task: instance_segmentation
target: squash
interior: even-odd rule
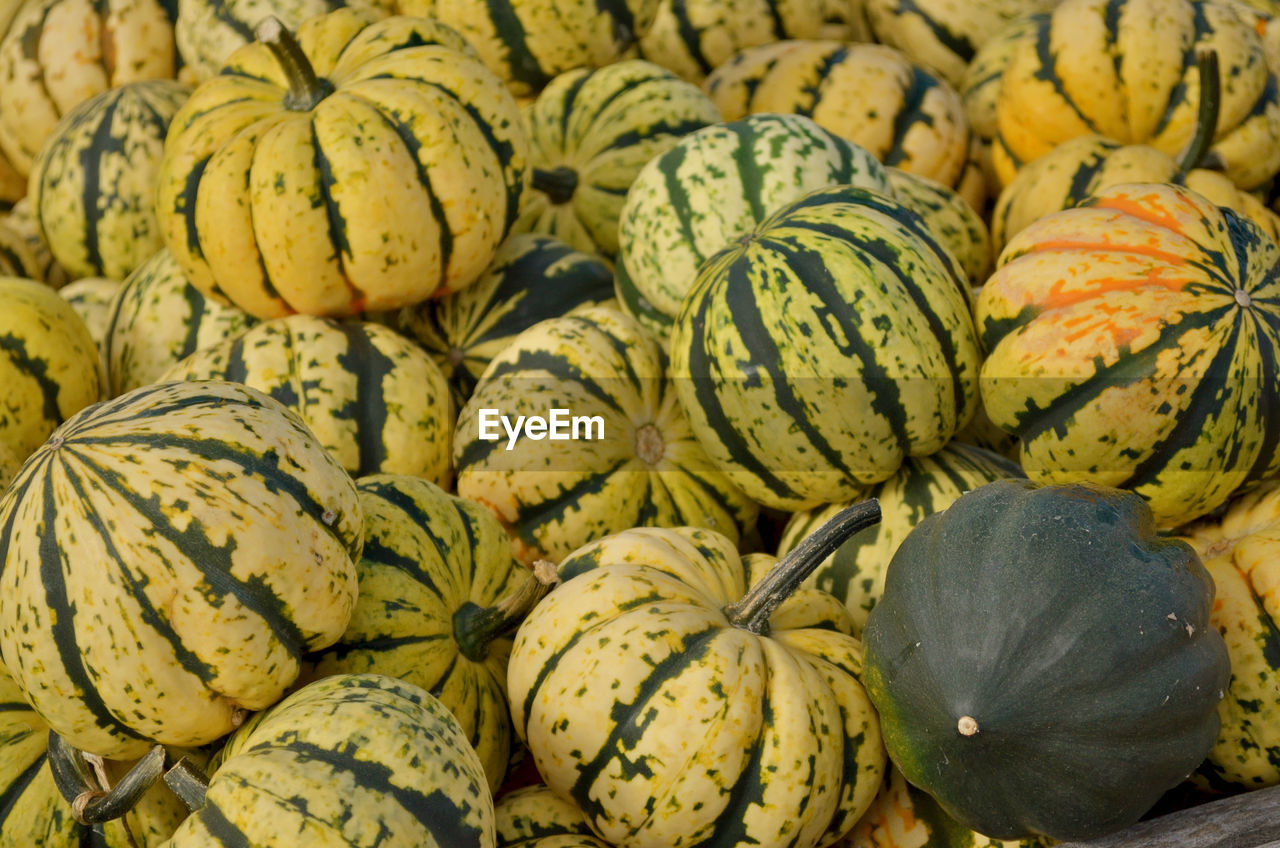
[[[618,253],[618,222],[626,192],[644,165],[653,157],[664,152],[685,135],[720,121],[722,117],[710,98],[695,85],[658,66],[642,60],[625,60],[598,69],[582,68],[559,74],[523,113],[530,138],[531,191],[526,192],[514,232],[539,232],[556,236],[578,250],[613,258]]]
[[[216,759],[204,803],[182,823],[163,848],[189,848],[222,844],[259,848],[290,845],[338,845],[365,848],[392,845],[461,848],[495,848],[494,807],[479,760],[453,716],[439,701],[419,687],[379,674],[349,674],[326,678],[299,689],[267,711],[251,718],[227,743]]]
[[[354,477],[381,472],[418,476],[446,486],[450,477],[450,438],[456,421],[447,381],[427,352],[410,340],[379,324],[350,320],[341,322],[299,315],[262,322],[234,337],[198,350],[159,375],[159,382],[186,380],[223,380],[240,383],[264,392],[297,414],[327,451]]]
[[[113,300],[119,292],[122,284],[118,281],[100,277],[91,277],[78,280],[58,289],[58,294],[69,303],[88,329],[100,354],[105,352],[106,335],[110,321]],[[107,387],[107,381],[104,375],[103,386]]]
[[[1222,63],[1221,117],[1211,150],[1233,182],[1245,190],[1259,187],[1280,169],[1280,92],[1258,32],[1231,7],[1212,0],[1064,0],[1037,28],[1035,38],[1019,42],[1002,78],[997,103],[998,138],[992,156],[1001,185],[1008,185],[1021,167],[1071,138],[1094,133],[1128,144],[1144,143],[1175,157],[1194,135],[1200,82],[1195,56],[1202,48],[1216,51]]]
[[[923,456],[940,450],[972,415],[977,395],[979,348],[970,313],[968,281],[950,253],[935,240],[920,217],[893,199],[850,185],[816,190],[776,212],[748,236],[711,257],[701,267],[674,325],[670,344],[673,379],[693,431],[713,462],[751,498],[768,507],[792,511],[855,497],[860,487],[888,479],[908,456]]]
[[[460,35],[436,21],[399,16],[372,21],[373,13],[344,8],[306,21],[295,38],[270,18],[259,33],[261,41],[238,49],[217,76],[200,84],[172,122],[159,172],[156,205],[164,241],[193,285],[207,296],[222,297],[260,319],[295,313],[338,316],[393,309],[462,288],[481,274],[515,219],[526,176],[527,143],[515,101],[492,73],[468,53]]]
[[[662,347],[633,319],[606,307],[589,307],[570,316],[544,321],[519,334],[489,365],[459,418],[453,444],[459,495],[487,506],[507,528],[518,560],[527,564],[541,558],[558,562],[575,549],[604,535],[639,526],[696,526],[714,529],[737,543],[754,524],[759,510],[708,457],[695,438],[667,371],[668,361]],[[520,416],[542,418],[543,429],[512,439],[499,416],[515,427]],[[562,411],[558,427],[550,419],[557,408]]]
[[[13,205],[2,220],[6,228],[21,236],[25,241],[30,255],[34,260],[34,265],[29,268],[27,273],[17,275],[37,280],[57,289],[71,281],[71,275],[54,259],[27,198],[24,178],[24,196]]]
[[[450,495],[425,479],[401,475],[375,474],[356,480],[366,527],[363,554],[357,565],[358,599],[350,624],[337,642],[307,657],[304,682],[343,673],[374,673],[390,675],[431,692],[453,714],[482,763],[490,792],[498,789],[509,763],[511,729],[506,700],[506,670],[514,629],[555,580],[554,569],[545,563],[533,573],[514,561],[505,531],[490,513],[475,503]]]
[[[867,619],[863,676],[880,718],[888,754],[907,780],[930,794],[948,814],[975,831],[1003,840],[1043,835],[1055,840],[1094,839],[1134,823],[1168,790],[1185,779],[1211,749],[1218,732],[1217,706],[1231,673],[1225,644],[1209,621],[1214,583],[1188,544],[1159,537],[1146,502],[1131,493],[1092,484],[1038,486],[1026,480],[999,480],[974,489],[914,527],[890,562],[883,595]]]
[[[585,817],[576,805],[557,796],[543,783],[524,787],[504,794],[495,801],[495,816],[498,848],[610,848],[593,834]]]
[[[0,218],[0,276],[25,278],[40,281],[40,266],[32,246],[23,233],[9,225],[9,215],[5,215]]]
[[[1280,481],[1270,480],[1232,502],[1222,516],[1206,517],[1182,530],[1179,537],[1191,545],[1201,557],[1217,588],[1210,621],[1224,637],[1231,662],[1232,673],[1226,696],[1218,708],[1221,727],[1217,741],[1192,780],[1216,791],[1232,792],[1280,784],[1280,729],[1273,719],[1280,701],[1280,598],[1280,556]]]
[[[551,791],[577,805],[602,841],[621,848],[707,844],[810,848],[831,842],[851,829],[879,789],[885,761],[876,717],[859,682],[861,649],[842,606],[826,593],[797,587],[810,570],[846,537],[879,518],[874,501],[848,509],[819,536],[781,562],[768,555],[739,556],[731,540],[713,531],[691,528],[631,529],[582,547],[559,564],[562,583],[533,610],[518,629],[507,674],[513,721]]]
[[[993,263],[990,237],[985,220],[972,203],[956,191],[929,178],[909,173],[896,167],[886,169],[891,195],[922,217],[929,232],[950,251],[972,285],[978,285],[987,278]]]
[[[868,614],[883,592],[886,566],[909,531],[927,516],[945,509],[961,494],[993,480],[1024,476],[1014,462],[977,447],[952,441],[940,451],[924,457],[908,457],[896,473],[880,484],[861,488],[851,501],[873,498],[880,504],[882,521],[850,537],[839,549],[819,565],[806,584],[829,593],[843,602],[850,613],[855,635],[861,635]],[[851,503],[819,506],[793,514],[784,527],[776,554],[782,558]]]
[[[169,122],[191,93],[190,86],[171,80],[150,80],[123,84],[91,97],[67,113],[47,138],[30,170],[28,198],[42,235],[56,261],[74,278],[100,276],[121,280],[163,246],[155,215],[154,186]]]
[[[1241,484],[1280,473],[1280,424],[1272,397],[1280,375],[1275,353],[1280,346],[1279,246],[1252,223],[1186,189],[1166,184],[1121,184],[1091,196],[1078,207],[1049,215],[1024,229],[1009,242],[976,302],[976,321],[987,355],[981,370],[980,387],[984,408],[994,424],[1019,437],[1020,463],[1030,478],[1042,482],[1091,481],[1132,490],[1145,497],[1161,527],[1174,527],[1218,508]]]
[[[0,40],[0,150],[20,176],[27,177],[40,150],[61,117],[86,100],[109,89],[136,81],[174,78],[177,63],[170,5],[162,0],[104,0],[95,4],[78,0],[24,0]]]
[[[26,194],[26,177],[16,169],[0,147],[0,208],[18,201]],[[0,0],[0,41],[7,31],[10,23],[22,4],[22,0]],[[0,479],[4,478],[0,470]]]
[[[299,673],[302,655],[339,639],[353,611],[363,526],[355,484],[295,415],[261,392],[226,382],[189,382],[148,386],[85,409],[67,421],[29,458],[0,501],[0,653],[25,697],[48,725],[74,747],[100,756],[130,758],[144,755],[154,743],[198,747],[228,734],[250,712],[274,704]]]

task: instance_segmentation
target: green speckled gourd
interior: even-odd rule
[[[504,793],[495,803],[495,813],[498,848],[610,848],[594,834],[585,817],[575,804],[556,795],[543,784],[536,784]]]
[[[912,174],[895,167],[886,170],[893,196],[922,217],[930,233],[953,254],[972,286],[979,286],[990,273],[993,262],[991,240],[985,220],[972,203],[951,188],[926,177]]]
[[[0,221],[9,229],[19,234],[25,239],[29,252],[35,263],[33,269],[27,273],[17,275],[37,280],[57,289],[71,281],[71,276],[56,260],[51,252],[32,210],[30,201],[25,195],[25,179],[24,181],[24,196],[12,206]]]
[[[122,284],[118,281],[100,277],[91,277],[77,280],[57,290],[59,295],[71,305],[88,329],[105,363],[106,337],[110,322],[113,302],[120,290]],[[103,383],[105,388],[108,384],[104,376]]]

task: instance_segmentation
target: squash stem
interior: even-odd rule
[[[1214,49],[1202,49],[1197,52],[1197,64],[1199,84],[1199,97],[1196,123],[1193,135],[1178,160],[1178,166],[1183,173],[1201,165],[1214,141],[1220,114],[1221,102],[1221,83],[1218,56]]]
[[[769,619],[778,606],[795,592],[814,570],[849,538],[858,532],[876,524],[882,519],[878,500],[869,499],[849,506],[837,514],[779,561],[742,599],[725,607],[724,612],[732,625],[759,634],[767,633]]]
[[[284,72],[290,86],[284,100],[285,107],[293,111],[310,111],[323,99],[334,91],[334,86],[330,81],[317,76],[311,64],[295,38],[275,16],[267,16],[258,26],[255,32],[256,38],[269,49]]]
[[[132,809],[163,774],[166,753],[163,746],[157,745],[134,765],[114,787],[106,786],[91,772],[83,752],[73,747],[55,731],[50,731],[47,757],[53,779],[59,791],[71,806],[73,817],[81,825],[94,825],[120,818]]]
[[[533,188],[546,194],[553,204],[558,205],[568,203],[572,198],[578,184],[578,175],[576,171],[566,166],[559,166],[550,170],[533,168],[531,184]]]
[[[491,642],[515,628],[558,581],[555,565],[547,560],[538,560],[533,564],[532,572],[513,593],[492,607],[484,607],[469,601],[460,607],[453,616],[454,636],[462,656],[474,662],[481,662],[486,659]]]
[[[208,786],[208,779],[204,772],[184,756],[163,774],[163,779],[170,789],[192,813],[205,805]]]

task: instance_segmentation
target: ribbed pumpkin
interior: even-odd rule
[[[173,120],[158,178],[157,212],[165,242],[193,285],[208,295],[221,296],[259,318],[279,317],[296,312],[335,316],[395,308],[461,288],[481,274],[515,218],[526,178],[527,142],[516,103],[494,75],[468,53],[460,35],[436,21],[398,16],[372,22],[372,14],[345,8],[306,21],[295,38],[277,25],[265,24],[262,41],[238,49],[218,75],[202,83]]]
[[[953,87],[891,46],[825,40],[785,40],[745,49],[716,68],[702,83],[726,120],[736,120],[754,113],[792,113],[807,116],[831,132],[869,150],[881,162],[940,182],[959,191],[977,210],[983,208],[986,192],[983,177],[977,166],[969,167],[970,133],[961,98]]]
[[[599,69],[576,69],[555,77],[523,113],[530,137],[531,190],[525,193],[515,231],[553,234],[579,250],[614,257],[618,250],[618,223],[626,192],[646,163],[675,144],[681,137],[721,120],[720,112],[701,89],[658,66],[642,60],[624,60]]]
[[[188,85],[171,80],[147,80],[120,85],[92,97],[67,113],[50,134],[31,168],[28,197],[41,232],[55,260],[75,278],[98,276],[121,280],[163,246],[155,214],[154,194],[157,174],[170,121],[192,91]]]
[[[811,190],[837,184],[850,184],[884,192],[890,191],[885,168],[867,151],[836,136],[802,115],[762,115],[714,125],[691,134],[645,165],[627,193],[619,224],[619,255],[616,269],[619,300],[627,311],[654,332],[666,336],[701,265],[708,257],[755,229],[768,215]]]
[[[299,315],[262,322],[235,337],[196,351],[160,375],[159,380],[225,380],[247,385],[267,394],[297,414],[325,448],[353,477],[381,472],[419,476],[446,486],[450,476],[450,440],[456,415],[446,379],[425,350],[389,328],[370,322],[332,320]]]
[[[105,0],[96,4],[75,0],[25,0],[0,40],[0,149],[22,177],[28,175],[39,150],[62,116],[84,101],[111,88],[136,81],[173,78],[177,67],[170,5],[160,0]]]
[[[714,463],[750,497],[768,507],[795,510],[855,497],[861,486],[888,479],[908,456],[923,456],[940,450],[972,415],[977,395],[979,348],[970,313],[969,284],[950,253],[935,240],[919,216],[891,198],[847,185],[818,190],[776,212],[753,233],[704,262],[673,328],[670,361],[676,387],[694,433]]]
[[[854,635],[860,635],[868,614],[884,590],[885,571],[891,558],[912,528],[927,516],[945,509],[961,494],[993,480],[1022,476],[1020,469],[1011,461],[978,447],[955,442],[929,456],[907,458],[895,474],[880,484],[860,489],[851,500],[876,499],[880,505],[882,521],[852,536],[814,571],[807,584],[830,593],[846,605],[855,628]],[[825,505],[796,513],[786,524],[777,550],[781,558],[851,503]]]
[[[490,267],[475,283],[458,293],[405,308],[392,318],[393,326],[419,342],[430,353],[452,385],[459,408],[466,403],[487,365],[520,333],[543,320],[561,317],[583,307],[612,303],[614,292],[613,272],[598,256],[575,250],[558,239],[538,234],[513,235],[499,248]]]
[[[1280,728],[1273,719],[1280,707],[1280,490],[1280,481],[1272,480],[1232,502],[1223,516],[1203,519],[1184,530],[1181,537],[1195,549],[1215,582],[1216,590],[1211,622],[1224,637],[1231,661],[1232,675],[1226,694],[1218,709],[1221,728],[1215,745],[1193,779],[1216,790],[1230,792],[1280,784]]]
[[[1146,143],[1175,157],[1194,134],[1200,80],[1194,54],[1201,49],[1215,50],[1222,63],[1222,106],[1213,149],[1231,180],[1243,188],[1257,188],[1280,169],[1280,92],[1257,32],[1229,6],[1206,0],[1065,0],[1037,28],[1035,38],[1019,42],[1002,79],[997,102],[998,138],[992,156],[1002,186],[1010,183],[1019,168],[1073,137],[1094,133],[1125,143]]]
[[[419,687],[379,674],[335,676],[311,683],[252,719],[228,741],[211,776],[204,805],[185,820],[163,848],[189,848],[222,844],[247,846],[334,845],[367,848],[392,845],[459,848],[495,848],[493,805],[479,760],[453,716],[440,702]]]
[[[358,565],[358,601],[348,628],[336,643],[308,657],[304,680],[345,673],[378,673],[396,677],[431,692],[454,715],[484,767],[489,790],[496,792],[509,763],[511,728],[506,699],[506,671],[514,629],[546,590],[534,573],[515,562],[506,533],[496,519],[478,504],[453,496],[422,478],[380,474],[357,479],[365,525],[364,551]]]
[[[620,847],[708,845],[812,848],[832,841],[851,829],[878,791],[885,763],[877,719],[860,684],[861,647],[839,602],[822,592],[797,588],[806,573],[848,534],[877,519],[874,502],[848,510],[827,532],[782,562],[766,555],[739,556],[731,540],[711,531],[688,528],[628,530],[581,548],[560,564],[561,584],[529,614],[517,633],[508,674],[513,722],[550,789],[573,801],[606,843]]]
[[[302,654],[334,642],[345,629],[354,605],[363,527],[355,484],[294,414],[258,391],[227,382],[155,384],[88,408],[70,419],[29,459],[0,501],[0,651],[24,694],[44,720],[75,748],[110,757],[139,757],[155,743],[196,746],[211,742],[234,729],[248,711],[264,709],[278,699],[299,673]]]
[[[504,523],[521,562],[543,558],[558,562],[577,547],[609,534],[637,526],[697,526],[715,529],[737,543],[757,517],[758,507],[728,480],[697,443],[667,372],[668,360],[660,344],[634,320],[609,308],[591,307],[567,317],[545,321],[520,334],[489,365],[459,418],[454,443],[458,495],[486,505]],[[484,409],[515,422],[518,416],[550,417],[552,409],[563,409],[567,416],[590,419],[574,434],[572,421],[565,419],[561,435],[577,440],[552,440],[549,429],[540,436],[511,439],[498,422],[487,429],[493,440],[481,439]]]
[[[1280,247],[1254,224],[1186,189],[1164,184],[1124,184],[1104,190],[1076,207],[1040,219],[1013,237],[976,301],[976,322],[988,355],[981,370],[982,402],[993,423],[1019,437],[1021,464],[1030,478],[1043,482],[1086,480],[1134,490],[1148,501],[1160,526],[1176,526],[1221,506],[1240,484],[1280,473],[1280,423],[1273,393],[1280,382]]]
[[[575,804],[559,797],[543,784],[536,784],[505,793],[495,802],[495,813],[498,848],[610,848],[595,836],[585,817]]]

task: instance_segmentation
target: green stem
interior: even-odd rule
[[[176,796],[181,800],[188,809],[194,812],[204,806],[208,787],[208,778],[202,770],[183,757],[164,773],[163,779]]]
[[[1178,166],[1183,173],[1201,165],[1214,141],[1220,114],[1221,102],[1221,82],[1217,52],[1209,48],[1197,51],[1197,64],[1199,83],[1199,98],[1196,124],[1191,138],[1178,160]]]
[[[258,26],[255,32],[256,38],[270,50],[284,72],[290,88],[284,100],[285,107],[294,111],[310,111],[325,97],[335,90],[331,82],[316,75],[308,59],[295,38],[275,16],[268,16]]]
[[[559,166],[550,170],[534,168],[532,172],[532,188],[545,193],[553,204],[558,205],[567,203],[571,200],[578,185],[578,175],[576,171],[566,166]]]
[[[518,626],[528,613],[547,593],[558,580],[554,564],[544,559],[533,563],[532,572],[512,594],[495,605],[487,608],[468,601],[455,612],[453,619],[454,636],[462,656],[474,662],[482,662],[487,656],[492,641]]]
[[[838,513],[784,557],[740,600],[725,607],[724,612],[734,626],[759,634],[767,633],[769,619],[778,606],[795,592],[810,574],[851,536],[879,522],[882,516],[877,499],[870,499],[851,505]]]
[[[55,732],[50,731],[47,756],[52,776],[59,791],[70,804],[76,821],[85,825],[93,825],[120,818],[132,809],[164,772],[166,752],[163,746],[157,745],[131,768],[114,787],[106,787],[92,774],[81,751],[73,747]]]

